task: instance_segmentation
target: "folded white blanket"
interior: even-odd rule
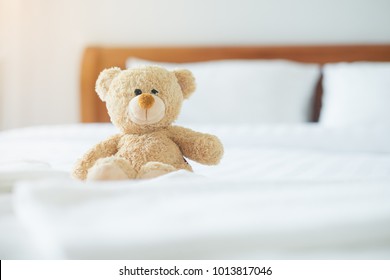
[[[245,180],[241,182],[220,179],[214,180],[181,171],[154,180],[129,182],[83,183],[66,180],[47,181],[33,184],[27,182],[18,184],[15,200],[17,214],[33,233],[41,251],[47,258],[106,259],[154,259],[275,258],[367,258],[390,257],[390,190],[388,182],[326,183],[322,182],[298,183],[270,183]]]
[[[53,170],[48,163],[39,161],[29,160],[0,161],[0,193],[5,192],[9,192],[12,188],[16,182],[24,180],[36,181],[45,178],[45,179],[54,178],[70,178],[69,172],[62,171],[58,170]]]

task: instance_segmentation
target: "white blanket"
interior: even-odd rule
[[[11,162],[34,175],[34,181],[28,176],[8,180],[5,190],[16,186],[12,195],[4,195],[0,201],[0,225],[7,234],[0,237],[0,258],[39,258],[146,259],[150,258],[179,259],[219,258],[223,259],[254,258],[390,258],[390,134],[388,129],[375,127],[340,130],[322,128],[316,125],[239,127],[199,127],[195,130],[211,131],[219,136],[225,145],[226,155],[218,167],[207,167],[194,164],[195,174],[179,171],[153,180],[97,183],[84,183],[65,178],[75,159],[93,144],[114,133],[115,129],[108,125],[72,125],[68,126],[32,128],[12,131],[0,134],[0,151],[3,171],[0,164],[0,183],[14,170],[6,162]],[[28,168],[39,169],[40,175]],[[16,144],[19,148],[12,151]]]

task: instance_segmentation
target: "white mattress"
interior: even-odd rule
[[[330,258],[374,259],[390,257],[390,129],[385,127],[363,127],[332,129],[313,124],[289,126],[188,126],[196,130],[214,133],[220,137],[225,146],[225,155],[220,165],[213,167],[193,163],[195,173],[181,171],[152,180],[94,183],[82,183],[70,179],[68,174],[75,160],[94,144],[117,131],[111,125],[92,124],[37,127],[0,132],[0,188],[3,193],[0,197],[0,258],[137,259],[246,259],[250,258],[283,259],[302,258],[307,259]]]

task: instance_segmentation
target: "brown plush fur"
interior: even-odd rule
[[[161,67],[155,66],[146,66],[122,71],[118,68],[105,69],[100,75],[96,83],[96,90],[100,98],[106,102],[107,107],[112,123],[121,130],[120,134],[115,135],[93,147],[77,162],[73,172],[73,176],[80,179],[99,180],[110,180],[144,178],[153,178],[180,169],[192,171],[191,167],[184,158],[185,157],[203,164],[210,165],[218,164],[223,154],[223,147],[218,138],[212,135],[196,132],[186,128],[171,125],[179,114],[183,100],[191,95],[195,89],[195,81],[190,71],[186,70],[169,71]],[[131,117],[129,111],[138,117],[146,118],[145,124]],[[157,121],[149,121],[155,117]]]

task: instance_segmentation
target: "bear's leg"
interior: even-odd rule
[[[176,168],[168,164],[166,164],[159,162],[149,162],[144,165],[143,165],[138,173],[138,174],[137,178],[142,179],[146,179],[153,178],[172,172],[177,170]]]
[[[136,171],[132,167],[128,161],[122,158],[113,156],[112,157],[102,158],[96,161],[96,162],[88,171],[87,180],[119,180],[132,179],[136,178]]]

